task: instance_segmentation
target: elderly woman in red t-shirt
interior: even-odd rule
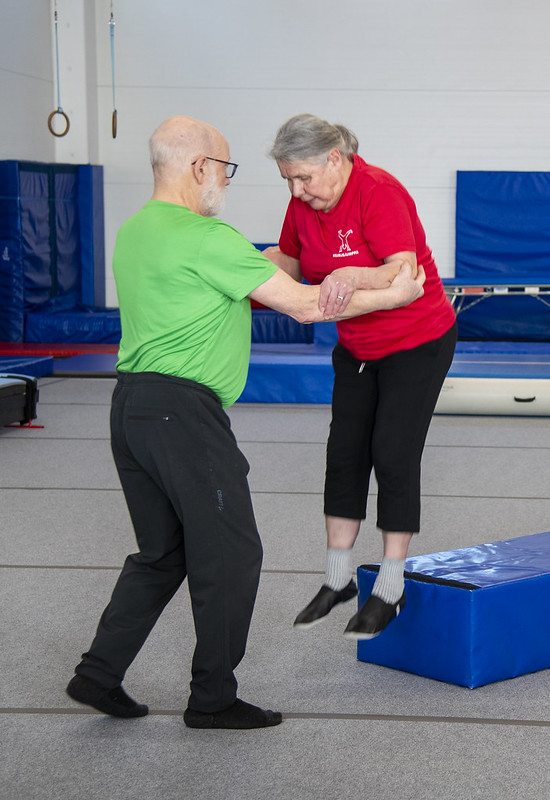
[[[294,626],[305,629],[323,620],[334,606],[358,595],[352,575],[351,554],[366,508],[370,474],[374,470],[378,484],[377,523],[383,534],[383,559],[371,595],[349,622],[344,635],[358,640],[377,636],[405,605],[404,566],[411,537],[420,527],[420,465],[427,432],[443,381],[452,361],[456,339],[455,313],[446,297],[414,203],[406,189],[390,174],[357,156],[357,138],[346,128],[304,113],[288,120],[278,131],[271,152],[292,194],[277,247],[263,252],[297,280],[322,285],[320,305],[338,320],[355,289],[384,288],[390,284],[402,259],[411,263],[414,272],[421,263],[426,273],[423,296],[410,305],[390,311],[381,311],[337,322],[339,340],[333,352],[334,378],[331,427],[328,441],[324,501],[328,545],[325,581],[317,595],[297,616]]]

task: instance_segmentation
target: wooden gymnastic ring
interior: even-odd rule
[[[112,114],[112,138],[115,139],[117,135],[117,110],[115,109]]]
[[[70,122],[68,116],[62,110],[58,108],[49,114],[47,124],[51,134],[57,137],[61,137],[65,136],[68,132],[70,127]],[[52,125],[53,119],[57,115],[61,115],[65,119],[66,125],[65,129],[59,133],[54,130]]]

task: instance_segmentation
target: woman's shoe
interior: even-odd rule
[[[357,587],[354,581],[350,579],[350,583],[340,591],[336,591],[330,588],[326,585],[323,585],[317,594],[309,604],[299,613],[294,622],[293,627],[300,629],[307,629],[320,622],[325,618],[335,605],[353,599],[358,593]]]
[[[371,594],[367,600],[359,610],[350,620],[344,632],[344,636],[357,640],[370,639],[380,634],[393,619],[398,616],[405,604],[405,592],[402,596],[395,604],[386,603],[378,597]]]

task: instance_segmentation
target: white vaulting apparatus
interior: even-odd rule
[[[500,352],[478,352],[468,351],[468,343],[459,342],[453,363],[443,387],[434,413],[444,414],[485,415],[550,416],[550,345],[546,343],[499,343],[485,343],[486,347],[500,350]],[[481,343],[475,343],[478,348]]]
[[[449,376],[445,381],[435,411],[438,414],[475,415],[487,415],[550,416],[550,380],[546,379],[521,380],[513,379],[453,378]]]

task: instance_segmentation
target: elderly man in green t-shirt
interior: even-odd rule
[[[228,142],[213,126],[185,117],[172,117],[160,125],[149,142],[155,184],[152,199],[119,229],[113,262],[121,316],[122,334],[111,411],[111,438],[113,454],[140,550],[127,558],[89,650],[83,656],[66,690],[71,698],[114,716],[129,718],[147,715],[148,707],[133,700],[121,687],[124,676],[163,610],[187,576],[196,632],[189,701],[183,720],[191,728],[259,728],[280,724],[283,715],[239,700],[234,672],[243,657],[260,575],[262,548],[254,517],[247,479],[248,464],[235,441],[225,409],[237,399],[245,385],[250,351],[250,297],[305,323],[340,318],[410,303],[422,294],[423,273],[413,280],[409,264],[396,264],[396,277],[387,287],[372,291],[345,292],[321,303],[320,288],[299,284],[267,259],[237,231],[216,218],[237,165],[230,161]]]

